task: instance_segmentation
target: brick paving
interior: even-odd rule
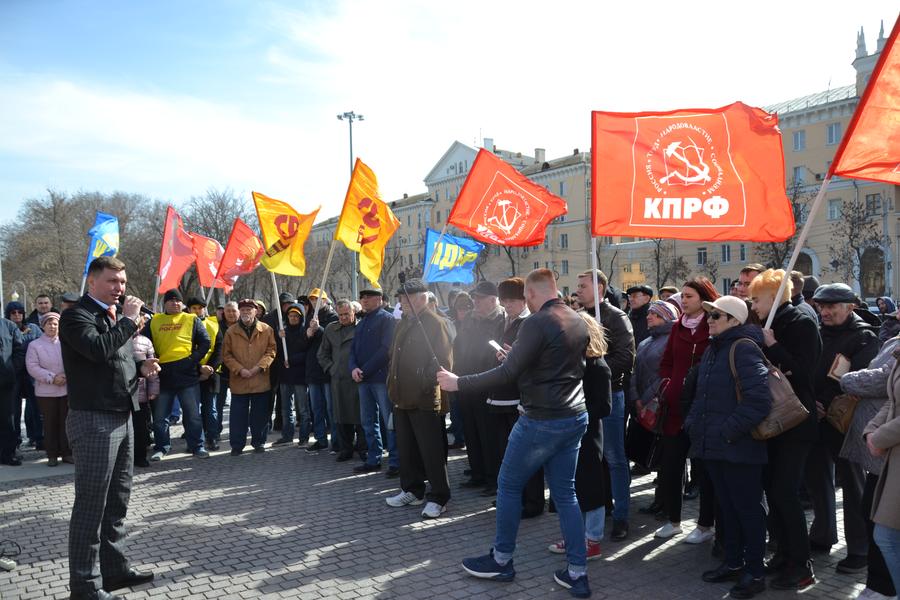
[[[136,469],[129,515],[129,555],[135,565],[156,572],[155,583],[119,592],[129,599],[150,598],[248,599],[253,598],[349,599],[428,598],[569,598],[552,579],[552,572],[564,565],[564,558],[547,552],[546,545],[559,537],[558,518],[549,514],[522,522],[515,562],[517,576],[513,583],[484,582],[464,575],[459,565],[461,558],[486,552],[492,542],[494,515],[489,499],[458,487],[466,461],[464,453],[451,452],[449,466],[454,496],[443,519],[423,522],[416,507],[390,508],[383,499],[397,491],[397,479],[386,479],[383,473],[353,474],[356,460],[338,464],[327,451],[309,454],[293,445],[276,447],[261,455],[248,452],[237,458],[220,451],[207,461],[176,453],[147,469]],[[13,539],[23,546],[18,569],[0,573],[0,599],[68,598],[67,529],[73,494],[71,470],[50,476],[37,452],[24,455],[31,467],[11,476],[14,469],[3,467],[0,479],[0,539]],[[705,584],[699,573],[716,565],[708,545],[690,546],[675,540],[655,540],[651,534],[658,524],[650,518],[634,514],[630,539],[623,543],[603,542],[604,558],[588,564],[594,598],[665,598],[720,599],[727,595],[728,585]],[[833,565],[845,555],[842,541],[830,556],[816,556],[817,584],[802,595],[807,598],[852,598],[863,586],[864,576],[837,575]],[[634,481],[633,513],[652,499],[652,475]],[[693,527],[698,501],[686,501],[685,534]],[[794,594],[769,590],[767,598],[788,598]],[[173,428],[174,449],[180,449],[179,428]]]

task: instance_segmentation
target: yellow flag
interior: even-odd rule
[[[260,262],[269,271],[285,275],[296,276],[305,276],[306,262],[304,251],[304,244],[309,235],[319,208],[309,214],[300,214],[288,203],[268,197],[258,192],[252,192],[262,235],[265,252]]]
[[[341,214],[335,232],[335,239],[343,242],[348,249],[360,254],[360,272],[368,278],[373,285],[380,287],[378,281],[383,264],[385,246],[400,224],[389,208],[380,198],[376,177],[369,167],[357,158]]]

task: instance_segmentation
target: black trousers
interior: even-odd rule
[[[361,425],[347,424],[338,424],[338,429],[341,455],[351,457],[356,450],[361,456],[365,456],[367,451],[367,445],[365,439],[365,435]]]
[[[486,442],[488,435],[488,409],[483,394],[467,394],[459,393],[460,410],[462,414],[468,460],[471,471],[471,480],[492,484],[496,483],[497,472],[490,473],[487,455],[488,449]]]
[[[490,468],[494,473],[498,473],[506,451],[510,434],[519,416],[517,410],[506,412],[494,412],[489,409],[488,415],[489,425],[489,430],[488,438],[490,449],[488,453],[488,459],[491,463]],[[523,491],[522,499],[524,512],[530,515],[535,515],[543,512],[545,504],[543,468],[540,468],[527,482]],[[496,485],[496,477],[491,483]]]
[[[5,459],[10,459],[15,455],[18,442],[18,436],[15,425],[16,416],[19,414],[17,409],[18,403],[16,397],[16,388],[15,383],[7,386],[0,386],[0,458]]]
[[[762,502],[763,489],[762,482],[762,465],[741,464],[712,460],[705,460],[704,465],[713,484],[720,509],[725,530],[723,539],[727,565],[733,568],[744,566],[753,577],[764,577],[764,563],[766,541],[765,514]]]
[[[424,497],[429,501],[444,506],[450,500],[450,487],[445,455],[444,419],[442,414],[429,410],[393,408],[393,420],[400,465],[400,486],[403,491],[414,493],[419,499]],[[430,484],[430,489],[426,495],[426,478]]]
[[[677,435],[671,436],[663,435],[659,441],[661,445],[661,461],[659,471],[659,493],[663,505],[663,509],[672,523],[680,523],[682,518],[683,482],[685,470],[685,463],[690,443],[688,436],[685,432],[681,431]]]
[[[861,504],[862,510],[865,517],[869,542],[868,551],[868,568],[865,586],[888,597],[896,596],[897,592],[881,551],[873,539],[874,523],[869,516],[871,512],[878,476],[868,472],[866,479]]]
[[[136,463],[145,461],[149,444],[151,423],[152,407],[151,403],[141,403],[139,411],[133,413],[132,417],[134,433],[134,462]]]
[[[769,508],[768,522],[778,546],[777,553],[794,566],[802,566],[810,559],[810,552],[806,517],[799,498],[799,490],[803,477],[805,464],[812,442],[803,442],[783,441],[776,437],[768,442],[768,462],[763,472],[763,481]]]
[[[700,487],[700,492],[699,497],[700,503],[698,519],[698,525],[705,527],[716,527],[716,541],[723,540],[722,536],[724,524],[721,514],[720,505],[716,499],[716,491],[703,459],[695,458],[691,460],[692,468],[692,474],[697,480]]]

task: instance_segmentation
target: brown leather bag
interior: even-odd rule
[[[829,405],[826,414],[826,418],[831,425],[838,431],[843,434],[847,433],[850,427],[856,407],[860,399],[859,397],[851,394],[841,394],[834,397]]]
[[[772,405],[769,415],[752,430],[752,438],[759,440],[766,440],[776,436],[800,424],[809,417],[809,411],[805,408],[793,389],[786,376],[766,358],[763,353],[762,357],[768,370],[768,385],[772,399]],[[731,345],[729,360],[731,371],[736,384],[737,400],[740,404],[742,400],[741,383],[736,370],[735,361],[735,352],[739,343],[745,341],[759,349],[756,343],[748,338],[740,338]]]

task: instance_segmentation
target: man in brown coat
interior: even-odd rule
[[[268,402],[271,387],[269,369],[275,358],[276,347],[273,329],[256,318],[256,305],[253,300],[246,299],[239,302],[240,319],[236,325],[229,328],[224,337],[222,350],[223,362],[230,372],[230,389],[232,394],[229,425],[229,436],[232,456],[240,455],[245,445],[248,425],[251,433],[251,444],[256,452],[264,452],[270,412]]]
[[[394,404],[393,418],[400,464],[400,493],[386,500],[390,506],[397,507],[427,503],[422,513],[423,518],[438,518],[445,510],[450,497],[449,481],[445,458],[444,414],[447,410],[437,384],[436,373],[441,367],[452,368],[452,344],[447,321],[427,309],[427,289],[421,280],[406,281],[398,292],[403,316],[395,331],[391,346],[387,383],[388,396]],[[426,495],[425,479],[430,482],[431,488]]]

